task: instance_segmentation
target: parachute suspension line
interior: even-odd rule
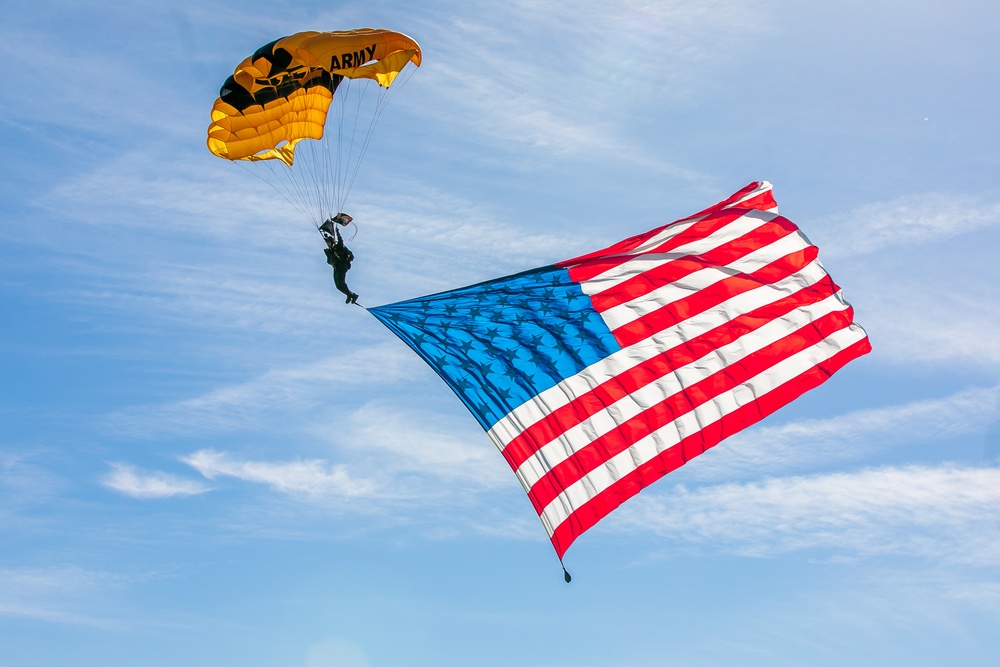
[[[273,189],[292,206],[307,218],[309,217],[308,207],[304,205],[308,200],[307,190],[291,170],[282,163],[280,169],[276,169],[275,161],[271,160],[258,161],[252,164],[245,160],[232,160],[244,170]],[[270,179],[263,177],[259,169],[263,168],[268,169],[271,175]],[[246,145],[249,143],[234,136],[230,141]]]
[[[284,163],[274,160],[263,161],[265,168],[269,170],[275,180],[284,184],[286,188],[296,199],[300,204],[298,208],[308,220],[310,216],[311,200],[313,194],[305,179],[305,175],[298,170],[287,167]],[[303,162],[308,162],[308,157],[303,154],[295,156],[303,158]]]
[[[321,178],[321,200],[320,222],[325,221],[340,211],[335,210],[336,188],[334,181],[336,173],[331,155],[331,146],[332,142],[329,132],[324,127],[324,135],[319,147],[322,152],[322,160],[323,170]],[[333,91],[334,99],[346,79],[342,78]],[[331,104],[335,104],[335,100],[331,100]]]
[[[333,100],[336,105],[338,128],[338,148],[335,172],[337,174],[335,198],[338,212],[343,210],[357,177],[382,114],[389,103],[412,76],[416,68],[410,66],[400,73],[389,88],[378,86],[374,81],[343,79]],[[370,115],[371,119],[356,151],[362,118]],[[373,87],[376,92],[369,94]]]
[[[289,167],[279,160],[258,160],[251,164],[243,160],[234,160],[245,170],[275,190],[305,218],[318,228],[321,223],[338,211],[327,213],[333,206],[334,199],[331,195],[331,185],[335,171],[330,158],[330,142],[325,132],[322,140],[307,139],[298,143],[295,149],[294,167]],[[266,174],[260,170],[268,170]]]
[[[296,198],[292,193],[288,183],[276,175],[274,180],[269,180],[263,177],[260,173],[260,163],[252,165],[242,160],[234,160],[242,169],[273,189],[302,214],[308,218],[309,214],[307,210],[302,204],[300,198]],[[276,173],[272,165],[267,165],[273,175]]]
[[[369,85],[368,81],[355,83],[351,81],[349,88],[341,98],[341,102],[337,109],[339,126],[341,130],[341,138],[339,144],[338,166],[337,170],[338,178],[337,204],[338,208],[342,208],[346,201],[349,190],[349,175],[352,170],[356,171],[360,165],[361,156],[359,155],[356,162],[353,160],[355,139],[357,135],[358,123],[361,113],[361,108]],[[349,111],[348,105],[353,103],[354,108],[353,121],[348,118]],[[350,137],[344,137],[344,130],[350,129]],[[346,142],[347,150],[346,157],[342,156]],[[352,98],[356,98],[355,104]]]
[[[309,139],[303,141],[296,146],[295,168],[285,168],[289,172],[298,172],[298,178],[297,183],[300,187],[304,197],[309,203],[310,214],[307,216],[317,229],[326,217],[325,213],[328,207],[327,178],[325,139],[317,141]]]
[[[276,169],[272,160],[259,161],[252,164],[244,160],[233,160],[242,169],[273,189],[298,211],[306,217],[310,217],[308,209],[303,203],[309,201],[305,188],[284,164],[280,165],[281,169]],[[264,167],[270,171],[272,179],[264,178],[260,171]],[[243,141],[234,138],[234,142],[244,143]]]
[[[343,172],[342,160],[344,160],[343,153],[345,124],[344,109],[346,101],[354,87],[352,79],[344,79],[338,89],[339,95],[335,94],[333,102],[336,106],[335,108],[337,120],[337,141],[333,184],[334,198],[334,205],[338,208],[343,206],[342,186],[340,179]]]
[[[379,88],[376,94],[375,109],[365,137],[357,160],[347,182],[343,198],[344,202],[352,189],[361,165],[366,154],[376,127],[384,110],[402,87],[408,82],[415,70],[413,66],[401,72],[390,88]],[[359,98],[358,106],[360,111],[361,102]]]
[[[243,169],[273,189],[317,229],[327,219],[342,211],[355,182],[382,114],[389,103],[409,80],[416,68],[408,67],[399,74],[391,86],[387,88],[380,86],[374,81],[365,79],[353,80],[345,77],[337,87],[332,101],[337,118],[336,130],[328,124],[321,140],[304,139],[295,146],[294,167],[289,167],[279,160],[259,160],[252,163],[242,160],[234,160]],[[362,127],[368,118],[367,128]]]
[[[399,94],[399,92],[409,81],[416,69],[415,67],[407,67],[398,74],[390,89],[388,88],[386,104],[397,95]]]
[[[360,169],[360,166],[366,154],[377,123],[385,106],[385,102],[388,97],[389,90],[380,90],[376,92],[375,110],[362,144],[357,161],[349,174],[345,174],[347,181],[345,197],[352,189],[355,181]]]
[[[284,163],[276,160],[268,160],[260,162],[272,175],[274,181],[282,184],[291,197],[295,199],[298,204],[296,207],[308,220],[314,216],[315,206],[315,189],[311,187],[307,169],[287,167]],[[300,157],[307,168],[309,163],[308,149],[301,154],[296,150],[296,159]]]
[[[348,155],[342,174],[341,189],[341,197],[337,205],[343,206],[353,185],[354,179],[359,170],[364,154],[364,142],[358,152],[356,160],[352,161],[361,113],[361,109],[368,91],[372,84],[365,83],[357,94],[353,112],[354,120],[351,124],[351,135],[349,143]],[[376,91],[376,112],[372,114],[368,131],[366,136],[370,136],[372,128],[377,119],[377,102],[379,95]],[[351,100],[345,100],[345,105]]]

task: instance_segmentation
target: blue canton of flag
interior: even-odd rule
[[[369,309],[372,314],[419,354],[453,390],[487,431],[499,420],[533,397],[621,348],[587,296],[564,268],[548,266],[458,289]]]

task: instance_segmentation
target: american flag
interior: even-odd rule
[[[369,309],[374,315],[422,357],[465,403],[511,466],[537,512],[560,559],[573,541],[628,498],[734,433],[748,427],[822,382],[851,360],[872,350],[864,330],[853,322],[853,310],[817,259],[818,251],[792,222],[778,215],[770,182],[756,182],[704,211],[575,259],[458,289]]]

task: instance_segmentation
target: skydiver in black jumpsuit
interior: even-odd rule
[[[354,255],[345,245],[339,232],[336,228],[332,228],[333,235],[323,234],[327,244],[325,251],[327,261],[333,268],[333,275],[335,284],[338,290],[345,294],[347,304],[356,303],[359,295],[351,291],[346,282],[346,273],[351,268],[351,264],[354,259]]]

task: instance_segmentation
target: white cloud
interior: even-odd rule
[[[202,160],[185,169],[180,161],[149,163],[145,155],[127,154],[57,186],[37,203],[50,213],[51,223],[40,226],[37,220],[21,219],[3,233],[17,234],[46,249],[54,263],[77,275],[58,297],[126,313],[136,322],[151,318],[214,329],[224,328],[296,335],[322,331],[347,336],[357,318],[346,320],[322,252],[322,243],[310,224],[260,181],[219,159],[207,167]],[[358,223],[359,237],[349,242],[357,257],[348,281],[366,305],[406,298],[548,263],[589,249],[585,235],[546,232],[532,220],[511,220],[499,211],[412,180],[390,175],[399,187],[389,193],[357,191],[357,200],[377,202],[350,208]],[[387,177],[372,163],[366,182],[377,184]]]
[[[71,232],[72,226],[81,224],[107,230],[140,230],[157,240],[180,235],[219,243],[236,244],[240,250],[289,250],[311,227],[267,184],[254,176],[255,170],[198,153],[177,155],[150,163],[147,151],[129,151],[118,154],[70,179],[61,180],[34,203],[40,208],[51,212],[56,223]]]
[[[154,499],[181,496],[199,495],[212,489],[198,481],[187,479],[162,472],[147,472],[141,471],[130,465],[119,463],[111,463],[112,471],[104,476],[101,481],[104,486],[130,497],[142,499]]]
[[[668,494],[640,496],[619,510],[615,528],[658,533],[679,544],[750,556],[772,556],[791,551],[820,551],[841,557],[909,556],[980,565],[1000,565],[1000,526],[993,519],[1000,510],[1000,468],[921,467],[913,466],[800,477],[776,478],[757,483],[714,485],[689,491],[680,486]]]
[[[328,667],[332,665],[339,667],[370,667],[372,663],[365,651],[358,645],[350,641],[337,638],[330,638],[317,643],[311,646],[306,656],[305,667]]]
[[[228,452],[204,449],[180,459],[209,479],[227,477],[268,486],[278,492],[324,502],[331,497],[372,497],[372,502],[395,504],[401,499],[433,502],[514,484],[514,479],[502,458],[471,417],[443,416],[438,413],[413,413],[380,401],[366,403],[335,429],[336,435],[332,437],[329,422],[315,423],[308,427],[318,441],[334,438],[340,454],[337,462],[319,459],[287,461],[248,460]]]
[[[890,448],[937,440],[944,441],[984,432],[997,417],[996,411],[1000,400],[1000,387],[966,389],[945,398],[921,400],[905,404],[857,411],[826,419],[802,420],[778,426],[758,426],[733,436],[691,465],[688,474],[697,479],[729,479],[752,476],[767,472],[787,471],[812,465],[859,459]]]
[[[515,479],[494,446],[471,416],[466,413],[456,399],[452,416],[443,416],[439,414],[408,412],[379,401],[366,404],[351,415],[348,439],[354,452],[372,453],[386,470],[396,475],[407,474],[418,474],[430,479],[433,487],[446,486],[454,492],[456,483],[476,489],[488,488],[513,484]]]
[[[290,415],[300,415],[329,407],[331,397],[349,394],[359,387],[390,383],[408,376],[420,368],[418,359],[402,345],[382,344],[351,350],[310,363],[287,368],[266,371],[246,381],[219,387],[199,396],[164,404],[129,408],[109,415],[106,422],[117,432],[135,436],[152,436],[167,433],[198,434],[251,430],[273,421],[276,415],[283,415],[282,424],[287,426]]]
[[[434,189],[408,183],[405,188],[410,194],[384,198],[379,205],[360,207],[366,248],[365,266],[378,267],[379,291],[394,300],[441,291],[550,263],[591,249],[584,235],[546,232],[532,220],[509,220],[504,213]]]
[[[198,451],[181,459],[207,478],[230,477],[245,481],[262,484],[283,493],[316,497],[362,497],[372,495],[380,488],[374,481],[354,479],[343,464],[331,465],[319,460],[301,460],[289,462],[275,462],[239,460],[227,453],[208,449]]]
[[[428,61],[437,64],[420,73],[422,86],[435,101],[434,115],[453,125],[473,128],[479,138],[506,150],[528,150],[537,157],[567,154],[634,160],[644,155],[644,142],[628,136],[615,121],[639,108],[647,115],[651,105],[685,98],[693,87],[705,85],[704,67],[721,62],[767,30],[766,2],[749,6],[744,2],[721,0],[705,3],[667,2],[655,6],[640,2],[606,3],[591,1],[567,3],[510,3],[477,10],[476,19],[461,15],[441,19],[441,26],[428,26]]]
[[[0,568],[0,615],[27,618],[47,622],[107,629],[122,629],[128,626],[131,622],[100,614],[96,608],[103,605],[95,605],[95,597],[104,592],[141,581],[149,577],[90,570],[73,565],[59,565],[47,567]]]
[[[1000,203],[970,196],[924,193],[866,206],[811,227],[809,234],[821,249],[820,256],[837,265],[834,276],[857,309],[858,321],[867,328],[876,352],[872,358],[917,368],[959,363],[968,368],[991,371],[1000,365],[1000,347],[986,343],[1000,338],[1000,304],[995,295],[999,272],[991,250],[1000,238]]]
[[[930,262],[916,254],[908,257],[906,266],[893,266],[889,257],[881,259],[887,266],[864,266],[850,278],[850,293],[857,296],[858,320],[868,331],[875,349],[874,358],[915,368],[959,364],[976,370],[989,372],[1000,364],[1000,347],[988,343],[1000,339],[1000,301],[993,295],[999,275],[994,260],[980,255],[981,242],[950,255],[937,254]]]
[[[460,410],[415,412],[382,400],[369,402],[339,421],[314,420],[303,426],[315,443],[328,442],[337,452],[336,457],[278,459],[207,448],[179,458],[209,480],[230,479],[264,487],[290,498],[303,512],[309,508],[385,516],[386,520],[427,523],[425,538],[437,539],[465,529],[517,539],[540,538],[532,515],[521,514],[522,506],[495,505],[487,500],[491,492],[518,497],[521,491],[504,460],[473,419]],[[475,513],[456,512],[455,507],[478,508]]]
[[[84,133],[99,135],[120,134],[124,131],[141,133],[143,140],[157,142],[167,135],[189,139],[192,114],[199,104],[210,104],[218,88],[200,91],[202,63],[210,61],[221,85],[225,70],[215,70],[215,61],[233,66],[248,54],[217,53],[225,43],[214,26],[227,25],[226,35],[278,34],[298,24],[291,18],[283,21],[272,12],[230,11],[214,6],[183,6],[170,2],[147,2],[140,6],[99,0],[85,4],[50,0],[45,3],[44,22],[37,18],[38,10],[22,12],[11,6],[5,16],[4,39],[0,46],[0,56],[7,65],[2,97],[6,117],[27,119],[24,129],[41,141],[59,142],[61,148],[82,152],[94,148]],[[58,96],[43,98],[34,71],[66,71],[60,82]],[[68,30],[55,40],[51,17],[81,25],[96,20],[102,24],[102,30]],[[77,146],[68,146],[60,133],[50,133],[53,126],[68,127],[81,136]],[[110,33],[117,46],[129,52],[129,57],[118,57],[102,43]],[[207,130],[207,109],[202,116]]]
[[[42,593],[74,593],[99,589],[117,585],[131,579],[120,575],[115,575],[107,572],[87,570],[73,565],[7,569],[0,569],[0,589],[7,591]]]
[[[1000,226],[1000,204],[962,195],[929,192],[910,195],[885,202],[878,202],[861,206],[850,212],[815,222],[816,241],[822,249],[823,256],[833,258],[870,253],[885,248],[929,243],[937,244],[949,238],[989,227]]]
[[[18,505],[49,500],[67,487],[65,481],[54,473],[30,461],[38,457],[38,453],[0,451],[0,496],[4,499],[0,506]]]

